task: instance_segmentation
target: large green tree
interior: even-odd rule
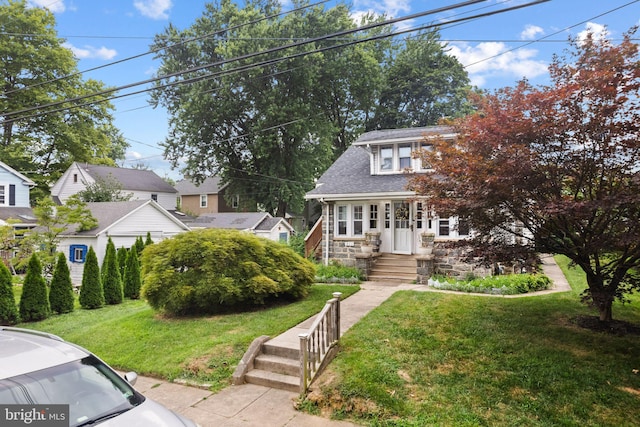
[[[437,124],[445,117],[459,117],[471,112],[471,106],[467,99],[467,94],[470,89],[470,82],[467,73],[461,63],[453,56],[448,54],[440,39],[438,32],[428,31],[403,40],[395,48],[385,68],[383,88],[373,118],[368,124],[368,129],[387,129],[428,126]]]
[[[313,182],[350,143],[362,129],[375,104],[385,48],[382,41],[345,46],[364,34],[348,35],[295,46],[299,41],[357,28],[348,8],[341,4],[327,10],[320,6],[299,9],[270,19],[258,20],[281,12],[279,1],[259,0],[250,2],[243,8],[229,0],[207,4],[204,14],[189,28],[181,32],[172,26],[156,37],[153,49],[164,48],[159,56],[162,61],[159,74],[169,74],[195,67],[203,69],[159,81],[153,96],[154,104],[166,107],[170,114],[170,135],[165,142],[165,155],[175,163],[186,157],[186,173],[197,179],[216,174],[228,185],[227,194],[240,196],[240,201],[256,201],[269,212],[282,216],[288,210],[301,210],[304,193],[313,187]],[[340,44],[346,45],[336,50],[316,51]],[[234,59],[270,50],[270,52],[240,60]],[[209,36],[181,44],[176,43],[205,35]],[[284,45],[295,45],[281,51],[272,51]],[[188,84],[164,85],[190,79]],[[378,29],[363,32],[378,33],[386,30]]]
[[[122,158],[127,144],[121,134],[114,126],[110,103],[101,101],[105,96],[92,96],[82,101],[65,103],[49,108],[33,108],[99,92],[105,89],[104,83],[93,80],[83,80],[77,69],[77,61],[70,50],[63,46],[64,40],[58,37],[54,15],[46,9],[29,6],[26,0],[11,0],[0,3],[0,64],[0,93],[0,155],[5,162],[17,170],[25,171],[39,186],[32,194],[34,200],[48,193],[49,184],[55,181],[73,161],[81,161],[112,164],[114,160]],[[64,107],[70,107],[62,111],[54,111]],[[78,106],[88,102],[92,104],[84,106]]]
[[[572,49],[563,56],[556,56],[550,67],[552,85],[535,88],[524,82],[513,88],[506,88],[478,99],[478,113],[459,121],[459,138],[454,144],[438,143],[427,159],[435,169],[435,174],[416,177],[412,186],[417,192],[429,196],[435,210],[439,215],[458,215],[468,218],[477,236],[472,242],[478,249],[477,255],[523,256],[523,248],[565,255],[585,271],[588,286],[582,297],[597,309],[601,321],[612,321],[612,307],[615,300],[625,301],[628,294],[640,290],[640,65],[638,44],[633,39],[634,29],[625,35],[619,44],[590,35],[583,40],[572,40]]]

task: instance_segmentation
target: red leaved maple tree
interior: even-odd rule
[[[413,176],[411,188],[419,194],[428,196],[435,211],[441,216],[454,215],[467,218],[477,235],[468,242],[487,258],[499,256],[523,257],[527,250],[565,255],[585,271],[588,286],[583,295],[584,300],[597,308],[601,321],[612,321],[612,303],[640,289],[640,67],[637,44],[631,39],[637,28],[632,28],[619,44],[590,35],[583,39],[571,39],[571,49],[563,56],[555,56],[549,68],[552,84],[535,88],[524,81],[513,87],[478,96],[476,113],[457,122],[458,140],[454,143],[436,142],[432,152],[422,154],[435,170],[434,174]]]

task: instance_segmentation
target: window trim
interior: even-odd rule
[[[70,245],[69,252],[69,258],[70,262],[75,263],[83,263],[86,261],[86,257],[88,250],[87,245],[75,244]],[[78,258],[78,252],[81,255]]]
[[[200,194],[200,208],[207,208],[208,206],[208,195],[206,194]]]

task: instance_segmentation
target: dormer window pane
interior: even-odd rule
[[[411,166],[411,149],[410,145],[402,145],[398,147],[399,155],[399,165],[401,170],[406,168],[410,168]]]
[[[393,151],[392,147],[381,147],[380,152],[380,170],[385,171],[393,171]]]

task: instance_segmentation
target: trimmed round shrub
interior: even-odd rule
[[[90,309],[101,308],[105,303],[104,294],[100,276],[100,271],[96,254],[92,247],[89,247],[85,260],[82,282],[79,299],[80,304],[83,308]]]
[[[48,296],[46,282],[42,274],[42,267],[38,256],[34,253],[29,260],[23,286],[23,290],[20,301],[20,316],[23,321],[36,321],[46,319],[50,314],[50,309]]]
[[[13,292],[13,286],[11,274],[5,263],[0,261],[0,325],[13,325],[19,322],[19,314],[15,299]]]
[[[59,252],[53,274],[50,287],[49,298],[50,305],[52,312],[59,313],[68,313],[74,310],[74,299],[73,288],[69,269],[67,264],[65,255]]]
[[[208,314],[249,309],[282,299],[294,300],[307,296],[315,276],[315,268],[312,263],[297,254],[287,246],[280,243],[235,230],[204,229],[187,232],[147,247],[141,257],[143,284],[142,294],[153,308],[173,315]]]

